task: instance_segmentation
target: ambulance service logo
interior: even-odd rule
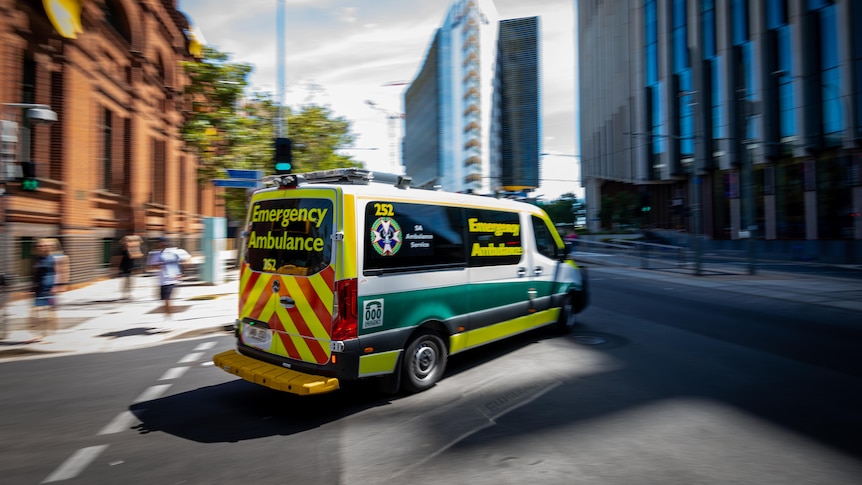
[[[398,223],[393,219],[389,217],[379,217],[372,225],[370,235],[372,244],[377,253],[383,256],[391,256],[396,254],[402,246],[402,230]]]

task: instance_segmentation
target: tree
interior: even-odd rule
[[[288,137],[293,141],[293,171],[302,172],[347,167],[362,167],[362,164],[345,155],[339,154],[335,151],[342,147],[351,145],[354,139],[350,132],[350,124],[344,117],[335,117],[329,108],[316,105],[305,105],[296,113],[288,116]]]
[[[275,125],[278,115],[278,105],[268,93],[256,94],[246,97],[245,92],[252,66],[230,61],[229,55],[205,46],[203,59],[196,62],[184,62],[183,67],[191,79],[184,92],[191,109],[186,118],[182,131],[183,138],[198,154],[198,183],[209,184],[212,179],[225,178],[225,168],[262,170],[266,174],[274,173],[274,153]],[[329,108],[315,105],[304,105],[295,113],[286,107],[286,118],[289,137],[293,140],[294,172],[301,172],[344,167],[362,167],[361,163],[335,151],[354,142],[349,121],[341,117],[335,117]],[[228,217],[234,220],[244,220],[246,195],[244,190],[230,189],[225,192]]]
[[[555,224],[567,224],[569,228],[573,227],[574,219],[573,207],[576,199],[561,197],[561,198],[550,202],[542,203],[541,206]]]
[[[599,216],[603,227],[608,227],[613,229],[618,225],[632,225],[636,223],[637,219],[635,210],[638,206],[637,195],[627,192],[619,192],[616,196],[602,195],[602,204]]]

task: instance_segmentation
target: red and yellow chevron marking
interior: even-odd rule
[[[239,302],[239,319],[249,318],[267,323],[277,336],[269,352],[295,359],[318,364],[325,364],[330,356],[329,344],[334,298],[334,270],[331,265],[319,273],[309,277],[256,272],[251,270],[244,264],[241,272]],[[295,301],[295,306],[286,309],[279,301],[284,295]],[[272,284],[276,277],[281,285],[277,294],[272,292]]]

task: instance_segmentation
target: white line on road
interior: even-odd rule
[[[124,431],[131,429],[133,424],[139,420],[129,411],[124,411],[120,413],[98,433],[99,435],[112,434]]]
[[[141,402],[148,401],[158,398],[167,391],[167,389],[171,387],[171,384],[164,384],[160,385],[153,386],[147,389],[137,398],[132,403],[137,403]]]
[[[212,348],[216,345],[216,342],[212,341],[210,342],[206,342],[202,343],[193,350],[198,351],[203,351],[208,350]]]
[[[75,477],[87,466],[102,452],[109,446],[107,445],[100,445],[79,449],[56,470],[41,483],[47,483],[71,479]]]
[[[171,380],[176,379],[182,376],[190,367],[173,367],[175,368],[168,369],[165,373],[159,380]]]
[[[196,352],[188,354],[177,362],[181,364],[186,363],[190,363],[198,361],[205,354],[202,352]]]

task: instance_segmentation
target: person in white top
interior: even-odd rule
[[[191,257],[185,250],[178,248],[169,246],[167,238],[163,236],[158,238],[158,250],[149,252],[146,265],[159,268],[160,298],[163,302],[166,315],[170,318],[172,314],[171,299],[174,287],[182,279],[182,264]]]

